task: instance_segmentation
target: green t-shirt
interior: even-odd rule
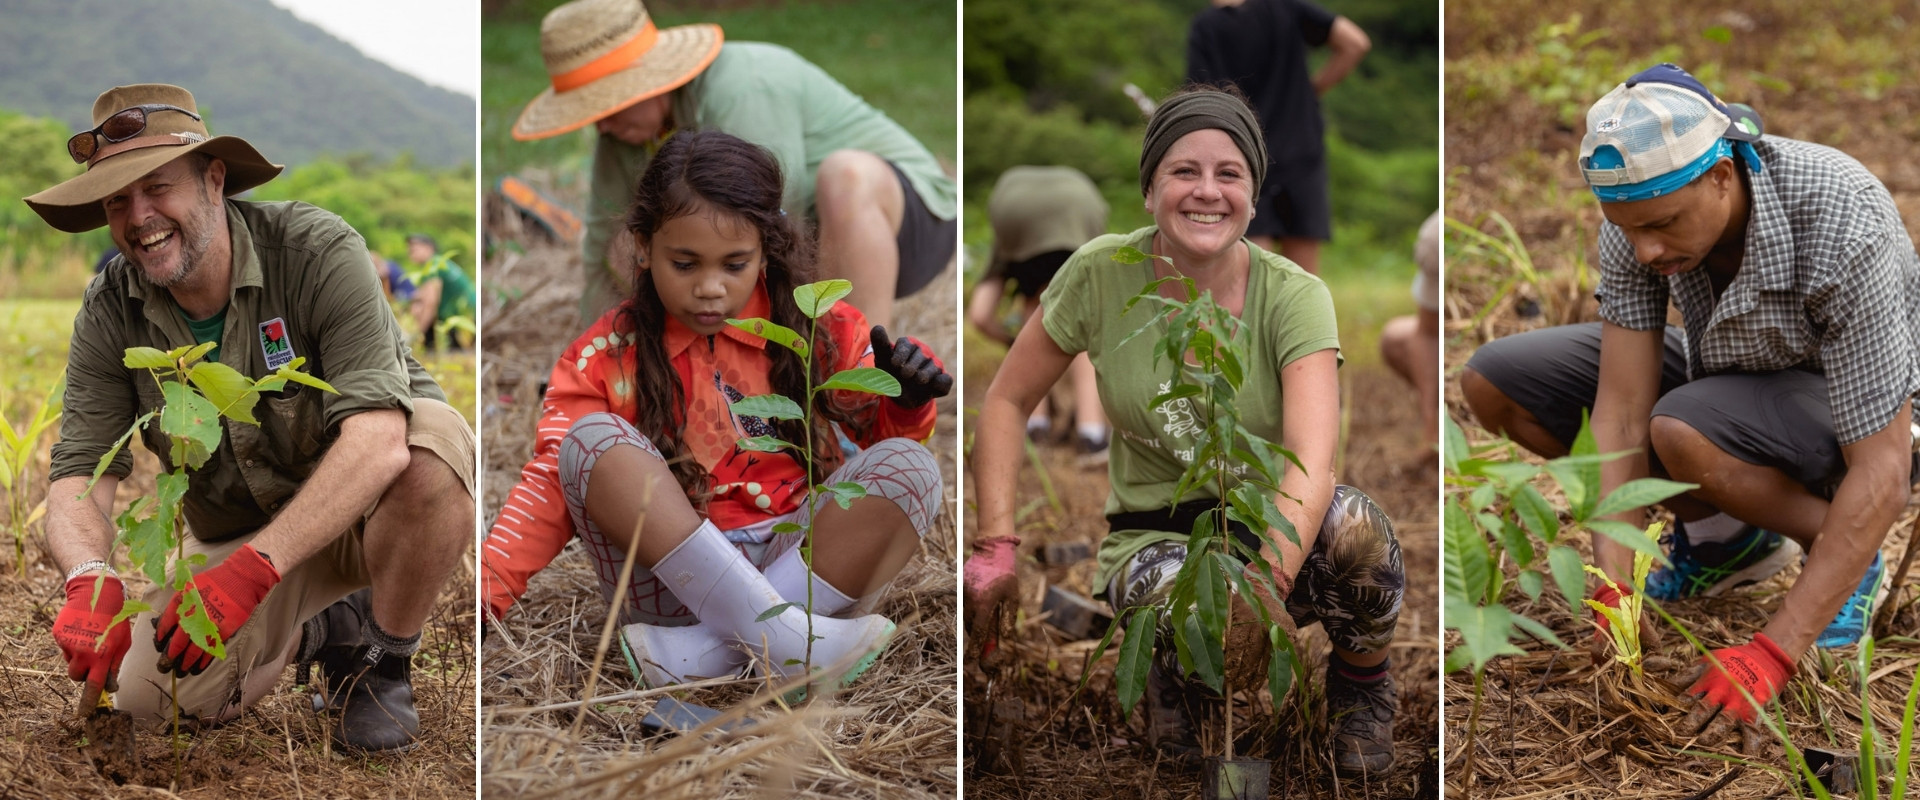
[[[210,342],[215,344],[202,359],[208,361],[217,361],[219,357],[219,342],[223,332],[227,309],[223,307],[218,313],[204,320],[192,320],[183,309],[177,309],[181,316],[187,323],[196,344],[205,344]]]
[[[462,269],[448,258],[436,255],[426,280],[439,279],[442,283],[436,315],[436,321],[443,321],[454,316],[472,317],[475,304],[475,286]]]
[[[1104,511],[1110,513],[1168,508],[1205,424],[1205,408],[1185,398],[1149,410],[1150,400],[1172,387],[1174,364],[1153,360],[1157,334],[1152,329],[1119,347],[1121,338],[1151,320],[1157,306],[1143,302],[1123,315],[1124,304],[1154,279],[1152,260],[1126,265],[1110,258],[1121,245],[1149,252],[1155,226],[1129,233],[1100,236],[1076,251],[1042,295],[1045,331],[1068,353],[1086,351],[1095,369],[1100,399],[1114,429],[1109,466],[1111,491]],[[1263,437],[1279,443],[1283,429],[1281,370],[1300,356],[1339,346],[1333,302],[1323,282],[1287,259],[1246,243],[1251,253],[1250,274],[1241,315],[1246,377],[1235,404],[1244,426]],[[1117,567],[1143,547],[1158,541],[1187,538],[1185,533],[1116,530],[1101,543],[1096,589],[1104,589]],[[1183,500],[1218,497],[1213,485],[1193,489]]]

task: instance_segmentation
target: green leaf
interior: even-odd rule
[[[788,449],[795,449],[795,446],[790,443],[773,436],[758,436],[741,439],[736,443],[739,449],[758,452],[776,452]]]
[[[835,502],[843,509],[849,509],[853,501],[866,497],[868,493],[865,487],[861,484],[849,481],[843,481],[823,487],[832,495]]]
[[[756,617],[755,622],[765,622],[774,618],[784,613],[787,609],[796,607],[800,604],[792,602],[786,602],[771,607]]]
[[[1511,497],[1511,505],[1522,523],[1543,541],[1551,544],[1557,540],[1559,525],[1557,513],[1544,497],[1532,485],[1522,485]]]
[[[1131,246],[1123,246],[1116,249],[1111,256],[1112,261],[1124,264],[1137,264],[1146,260],[1149,256],[1144,252]]]
[[[1512,621],[1516,626],[1537,638],[1562,650],[1569,649],[1568,645],[1558,637],[1555,633],[1538,622],[1522,614],[1512,614]]]
[[[780,535],[796,533],[803,531],[804,527],[796,523],[790,522],[779,522],[772,527],[771,532],[776,535]]]
[[[791,329],[761,318],[749,318],[747,319],[727,319],[727,323],[735,328],[765,339],[770,342],[784,347],[806,358],[809,354],[810,347],[806,340]]]
[[[898,380],[883,370],[871,367],[862,367],[840,371],[829,377],[826,381],[815,387],[815,391],[823,391],[836,390],[861,392],[891,397],[898,397],[901,390]]]
[[[1586,595],[1586,584],[1581,557],[1577,551],[1565,545],[1556,545],[1548,549],[1548,561],[1553,573],[1556,584],[1569,604],[1577,608],[1579,603]]]
[[[123,536],[129,544],[129,559],[133,566],[144,574],[157,585],[166,583],[166,568],[176,543],[167,528],[157,514],[126,524],[129,520],[124,517],[122,521]]]
[[[325,381],[319,378],[298,370],[295,364],[290,364],[275,371],[274,376],[312,387],[333,394],[338,394],[337,390]],[[303,357],[295,358],[295,362],[299,362]]]
[[[135,369],[166,369],[174,366],[174,361],[165,353],[152,347],[130,347],[125,350],[123,364],[127,367]]]
[[[1451,473],[1460,474],[1460,462],[1468,456],[1469,448],[1463,431],[1456,421],[1448,414],[1446,418],[1445,434],[1446,438],[1442,454],[1445,468]]]
[[[1096,646],[1088,655],[1083,664],[1082,676],[1074,691],[1074,696],[1084,689],[1095,672],[1093,666],[1103,656],[1116,632],[1122,629],[1124,617],[1117,614],[1110,623],[1107,630]]]
[[[1531,600],[1537,600],[1544,589],[1544,578],[1539,572],[1532,570],[1526,570],[1519,573],[1517,581],[1522,590]]]
[[[1546,470],[1560,486],[1569,506],[1570,515],[1577,521],[1584,521],[1589,517],[1594,501],[1589,495],[1589,484],[1587,480],[1587,470],[1582,466],[1564,463],[1557,460],[1544,465]]]
[[[124,603],[120,611],[116,613],[110,622],[107,630],[102,632],[101,636],[96,642],[96,649],[102,648],[105,643],[105,638],[111,631],[112,627],[137,616],[141,613],[154,610],[149,606],[138,600],[128,599]]]
[[[216,658],[225,658],[226,652],[217,625],[207,616],[197,588],[189,588],[186,595],[190,598],[191,608],[188,601],[183,601],[179,610],[180,627],[187,632],[193,643]]]
[[[217,410],[220,415],[257,426],[260,422],[252,415],[252,409],[259,397],[254,382],[229,366],[216,361],[195,364],[188,373],[188,379]]]
[[[191,367],[219,344],[218,341],[197,343],[179,357],[184,365]]]
[[[1479,605],[1487,600],[1486,589],[1492,569],[1492,558],[1486,541],[1474,523],[1471,514],[1456,509],[1444,514],[1443,589],[1446,596],[1469,605]]]
[[[1227,589],[1225,576],[1202,554],[1197,554],[1202,562],[1195,580],[1195,612],[1199,618],[1201,629],[1204,634],[1214,640],[1220,639],[1224,633],[1232,598]],[[1189,554],[1189,558],[1194,558],[1196,554]]]
[[[1657,542],[1647,536],[1645,531],[1630,524],[1614,520],[1590,520],[1585,523],[1586,527],[1634,550],[1652,556],[1656,562],[1666,566],[1670,564]]]
[[[1483,524],[1491,523],[1488,527],[1498,532],[1502,545],[1520,568],[1525,569],[1533,563],[1535,555],[1531,542],[1522,528],[1510,520],[1481,514]]]
[[[1502,605],[1481,606],[1449,596],[1445,600],[1446,626],[1462,632],[1462,648],[1467,651],[1466,661],[1476,673],[1482,670],[1487,662],[1500,655],[1525,653],[1510,642],[1513,632],[1514,624],[1511,612]]]
[[[126,444],[134,433],[158,415],[160,411],[156,410],[137,418],[128,429],[99,460],[85,489],[75,499],[84,499],[90,494],[97,482],[110,466],[112,461]]]
[[[794,287],[793,295],[802,313],[811,319],[816,319],[830,310],[836,302],[849,295],[852,290],[852,283],[844,279],[830,279]]]
[[[1183,384],[1173,387],[1168,391],[1153,398],[1148,404],[1148,409],[1158,409],[1167,403],[1184,398],[1196,396],[1202,394],[1203,390],[1200,386],[1193,384]]]
[[[1219,638],[1208,636],[1203,629],[1197,616],[1188,616],[1181,630],[1181,638],[1186,641],[1186,647],[1194,673],[1208,686],[1218,692],[1223,690],[1224,676],[1224,661],[1223,644]]]
[[[1293,644],[1281,626],[1276,623],[1270,623],[1268,628],[1271,650],[1268,668],[1268,688],[1277,713],[1282,702],[1289,692],[1293,673]]]
[[[1152,607],[1142,607],[1133,611],[1128,622],[1126,638],[1122,644],[1115,675],[1119,703],[1124,716],[1138,704],[1143,694],[1151,666],[1158,610]]]
[[[1656,503],[1699,487],[1699,485],[1655,478],[1642,478],[1625,483],[1598,503],[1591,516],[1602,517],[1643,507]]]
[[[1703,38],[1723,45],[1731,42],[1733,37],[1731,29],[1725,26],[1711,26],[1702,31]]]
[[[1214,562],[1215,569],[1221,572],[1238,592],[1255,611],[1262,624],[1267,626],[1273,622],[1264,603],[1259,602],[1259,595],[1246,577],[1247,567],[1226,553],[1216,551],[1206,555]]]
[[[765,419],[777,419],[798,420],[804,416],[804,410],[790,398],[779,394],[754,395],[734,402],[729,406],[735,415],[757,417]]]
[[[204,452],[211,452],[219,446],[222,431],[218,409],[182,382],[168,381],[162,384],[165,405],[161,411],[160,421],[162,432],[173,438],[175,445],[172,457],[174,464],[187,463],[197,469],[198,464],[193,464],[191,452],[183,458],[181,454],[182,441],[198,444]]]

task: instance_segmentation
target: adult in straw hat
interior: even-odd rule
[[[957,246],[956,187],[932,154],[908,132],[815,65],[786,48],[764,43],[724,42],[720,27],[706,23],[658,29],[641,0],[576,0],[552,10],[542,23],[541,47],[552,85],[526,106],[511,130],[516,140],[542,139],[593,126],[597,132],[585,251],[586,283],[581,306],[583,321],[590,322],[623,298],[634,266],[631,246],[615,233],[652,151],[677,129],[721,130],[770,150],[786,180],[783,204],[789,214],[811,214],[819,223],[821,276],[852,279],[854,288],[849,300],[875,324],[890,325],[893,301],[923,287],[949,263]]]
[[[1544,329],[1491,342],[1473,355],[1461,380],[1465,398],[1482,423],[1546,457],[1567,454],[1590,407],[1592,437],[1601,453],[1628,453],[1602,469],[1602,497],[1631,480],[1658,474],[1699,486],[1664,503],[1676,516],[1669,567],[1654,570],[1644,592],[1660,601],[1711,594],[1764,579],[1793,561],[1795,541],[1808,555],[1781,608],[1749,642],[1713,652],[1727,670],[1706,670],[1694,685],[1696,725],[1712,714],[1753,723],[1757,709],[1781,692],[1807,648],[1848,646],[1860,638],[1885,585],[1879,547],[1910,493],[1914,394],[1920,390],[1920,262],[1888,190],[1854,158],[1821,145],[1764,134],[1754,109],[1725,103],[1680,67],[1663,63],[1634,75],[1591,106],[1579,164],[1601,207],[1599,322]],[[1593,599],[1617,608],[1631,592],[1632,551],[1623,543],[1596,536],[1595,560],[1611,581],[1595,586]],[[1616,517],[1641,527],[1646,511],[1637,507]],[[1679,309],[1685,329],[1666,325],[1669,301]]]
[[[363,751],[407,747],[418,729],[408,671],[425,618],[472,537],[474,439],[471,429],[409,352],[371,271],[363,238],[333,213],[298,202],[254,203],[230,198],[281,172],[241,137],[210,135],[187,89],[149,83],[110,89],[95,100],[92,128],[75,134],[67,148],[84,173],[24,200],[53,227],[74,233],[107,225],[121,252],[89,286],[74,324],[67,378],[69,404],[52,454],[47,531],[50,552],[67,573],[66,602],[52,627],[73,679],[119,691],[118,706],[138,716],[163,719],[171,715],[168,672],[177,678],[180,710],[203,720],[230,719],[274,688],[286,665],[299,661],[322,666],[336,745]],[[195,582],[227,651],[221,660],[194,646],[178,621],[181,598],[163,583],[147,590],[138,619],[114,623],[126,593],[111,566],[112,527],[106,514],[132,459],[120,450],[88,495],[89,476],[135,419],[163,405],[162,391],[122,363],[127,347],[170,349],[214,342],[206,357],[255,380],[293,366],[332,385],[332,393],[290,382],[252,407],[257,424],[226,424],[220,444],[192,472],[183,503],[187,554],[206,557]],[[141,438],[169,471],[179,465],[158,426],[147,426]]]

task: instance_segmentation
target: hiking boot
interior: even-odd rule
[[[1656,600],[1667,601],[1690,597],[1715,596],[1729,589],[1758,582],[1772,576],[1791,562],[1798,549],[1777,533],[1749,525],[1727,542],[1691,543],[1683,524],[1676,524],[1669,538],[1671,568],[1657,567],[1647,576],[1646,594]]]
[[[304,624],[298,654],[299,681],[314,690],[313,701],[315,711],[330,711],[336,716],[331,735],[335,745],[345,750],[372,751],[404,749],[412,746],[419,726],[410,683],[410,657],[383,652],[365,642],[371,619],[371,589],[362,589],[328,607]],[[313,681],[313,666],[318,665],[323,681]]]
[[[1836,617],[1816,639],[1815,646],[1822,648],[1836,648],[1857,643],[1864,633],[1874,613],[1890,588],[1885,581],[1882,556],[1877,552],[1866,573]]]
[[[1195,758],[1201,754],[1193,720],[1195,716],[1193,687],[1178,675],[1163,668],[1161,658],[1155,657],[1151,663],[1145,689],[1144,702],[1146,707],[1147,737],[1150,745],[1177,759]]]
[[[1336,774],[1344,778],[1383,778],[1391,771],[1396,755],[1393,734],[1393,725],[1398,706],[1397,690],[1391,673],[1383,673],[1375,680],[1358,680],[1347,677],[1331,666],[1326,672],[1326,698]]]
[[[345,750],[366,752],[405,750],[415,746],[419,725],[410,679],[411,657],[383,651],[371,645],[363,645],[355,651],[350,672],[328,674],[330,705],[337,711],[331,735],[335,746]],[[321,670],[328,671],[324,661]]]

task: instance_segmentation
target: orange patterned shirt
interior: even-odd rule
[[[563,438],[576,420],[596,412],[609,412],[631,421],[636,419],[634,335],[625,333],[624,307],[608,312],[567,348],[552,372],[531,458],[495,521],[483,546],[484,593],[491,618],[499,619],[526,588],[528,580],[556,556],[575,533],[559,482],[558,455]],[[669,316],[664,331],[666,349],[685,396],[683,443],[711,475],[710,519],[722,530],[740,529],[796,510],[808,492],[804,465],[788,454],[742,450],[736,440],[775,433],[767,420],[734,415],[729,404],[745,397],[772,393],[767,340],[729,326],[713,336],[700,336]],[[847,435],[863,448],[893,436],[925,441],[934,427],[935,403],[908,410],[885,398],[871,398]],[[868,322],[856,308],[841,301],[820,319],[821,334],[836,343],[837,370],[873,365]],[[744,318],[770,316],[763,283],[740,314]]]

